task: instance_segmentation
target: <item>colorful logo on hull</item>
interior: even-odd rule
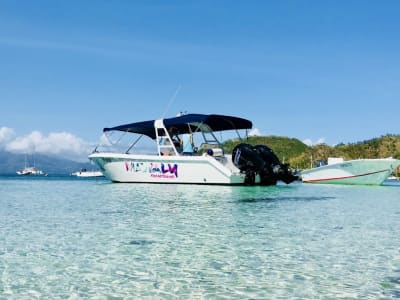
[[[151,163],[150,166],[150,172],[152,177],[172,178],[177,178],[178,176],[178,165],[176,164],[170,165],[172,164],[167,164],[167,166],[163,163],[157,164],[159,163]]]
[[[124,167],[127,172],[142,173],[149,173],[151,177],[166,178],[178,178],[178,164],[151,163],[136,162],[132,161],[130,162],[125,162]]]

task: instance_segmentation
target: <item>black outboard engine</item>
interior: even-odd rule
[[[280,180],[288,184],[296,180],[298,180],[298,176],[293,175],[293,174],[289,169],[289,164],[282,164],[279,160],[275,153],[268,147],[264,145],[257,145],[253,147],[256,151],[265,162],[265,167],[260,171],[261,183],[263,185],[269,185],[276,184],[277,181]]]
[[[277,183],[278,179],[277,173],[279,173],[280,167],[280,161],[272,150],[268,147],[264,145],[257,145],[253,147],[257,153],[263,160],[265,163],[264,168],[261,169],[259,173],[260,175],[260,185],[274,185]]]
[[[268,147],[264,145],[258,145],[254,146],[242,143],[238,145],[233,149],[232,156],[232,160],[235,166],[237,167],[246,174],[245,183],[252,186],[255,182],[256,173],[260,175],[260,185],[275,185],[279,179],[288,184],[298,179],[298,176],[293,175],[289,168],[289,164],[282,164],[274,152]]]
[[[239,169],[246,174],[245,180],[245,184],[252,185],[255,183],[255,176],[260,170],[264,168],[265,164],[264,160],[254,151],[253,146],[249,144],[241,143],[234,148],[232,152],[232,160],[235,166]]]

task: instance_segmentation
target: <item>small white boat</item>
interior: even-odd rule
[[[361,159],[345,161],[341,158],[328,158],[328,164],[311,169],[302,171],[300,175],[303,182],[308,183],[344,184],[363,185],[381,185],[392,173],[394,169],[400,165],[400,161],[392,158],[382,159]]]
[[[177,117],[140,122],[103,129],[104,134],[118,131],[140,135],[135,142],[125,152],[98,152],[97,148],[89,157],[100,169],[106,177],[115,182],[149,183],[190,184],[252,185],[274,185],[279,180],[289,183],[299,178],[293,175],[286,164],[281,164],[272,150],[263,145],[253,146],[243,143],[236,146],[231,154],[227,154],[214,133],[225,131],[236,132],[239,137],[239,130],[249,130],[252,126],[252,122],[242,118],[220,115],[186,114]],[[150,154],[129,153],[143,136],[150,138],[155,150]],[[184,148],[181,144],[187,134],[195,136],[195,141],[201,140],[201,144],[195,152],[190,155],[185,155]]]
[[[45,174],[42,170],[38,170],[34,167],[24,167],[26,168],[17,171],[15,172],[19,175],[45,175]]]
[[[25,155],[25,166],[23,169],[19,170],[16,171],[16,174],[19,175],[48,175],[41,170],[36,169],[35,164],[34,162],[34,166],[29,166],[31,167],[26,166],[28,165],[27,159],[28,161],[27,155]]]
[[[102,177],[104,176],[102,172],[100,171],[89,171],[86,169],[82,169],[79,171],[71,173],[71,176],[84,177]]]

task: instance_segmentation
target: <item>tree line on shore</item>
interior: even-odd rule
[[[291,168],[300,169],[307,169],[315,166],[318,161],[325,160],[329,157],[342,157],[346,160],[365,158],[371,159],[378,158],[385,158],[392,157],[400,160],[400,135],[387,134],[380,137],[353,143],[346,144],[342,143],[334,146],[330,146],[326,144],[321,144],[309,146],[297,139],[293,138],[278,136],[249,136],[245,142],[254,145],[261,144],[266,145],[271,148],[283,163],[289,163]],[[235,140],[231,140],[224,143],[224,147],[229,153],[239,143],[244,141]],[[396,175],[400,175],[400,170],[398,170]]]

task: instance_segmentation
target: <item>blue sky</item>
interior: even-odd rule
[[[0,0],[0,148],[20,150],[33,140],[37,150],[66,152],[74,150],[77,154],[98,141],[103,128],[126,123],[176,115],[180,111],[195,113],[214,113],[240,116],[252,120],[255,128],[263,135],[281,135],[314,142],[323,141],[331,145],[365,140],[388,133],[400,134],[400,38],[400,1],[134,1],[94,1],[34,1]]]

